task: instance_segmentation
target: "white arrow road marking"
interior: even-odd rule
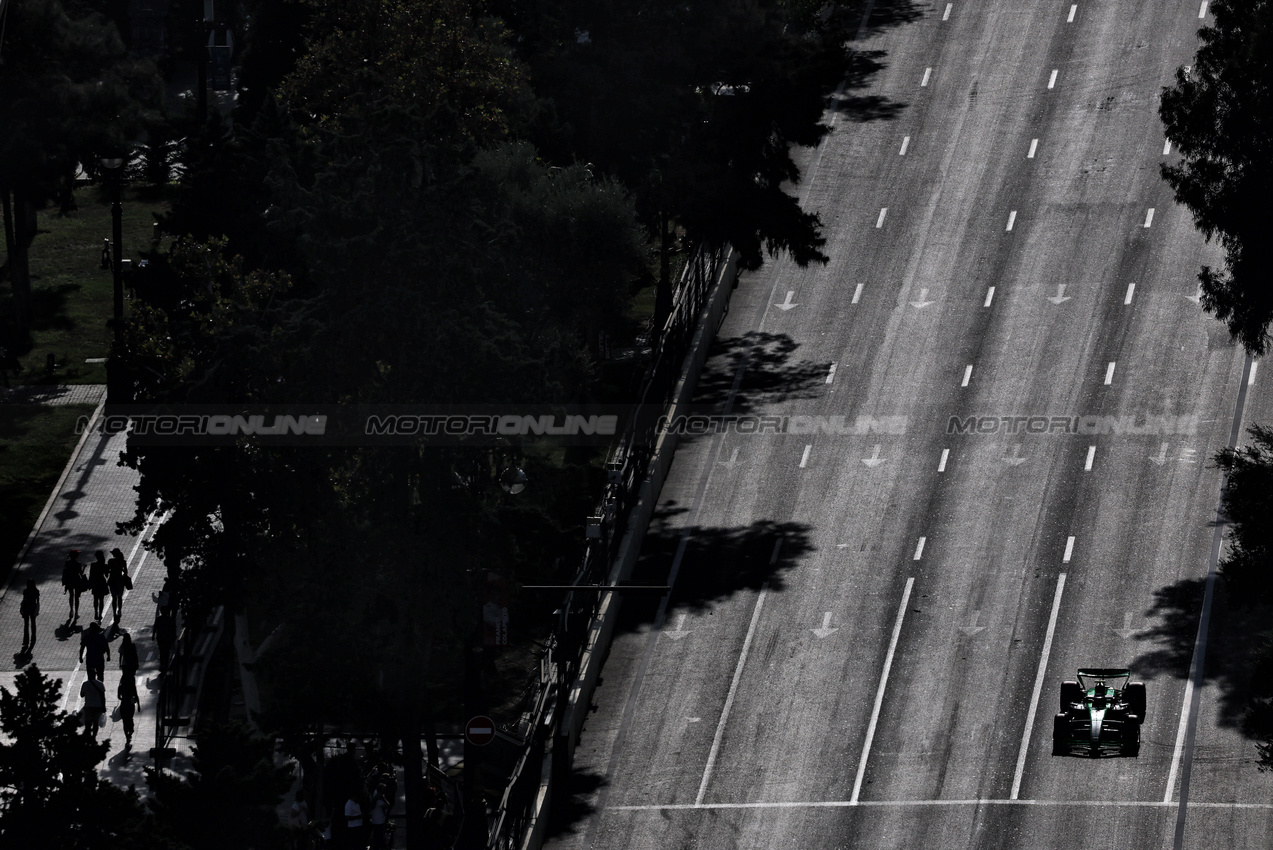
[[[876,444],[873,449],[873,453],[870,458],[862,459],[862,462],[870,468],[874,468],[884,463],[887,459],[881,458],[879,457],[881,448],[881,445]]]
[[[853,304],[859,303],[860,297],[862,293],[864,285],[861,283],[857,283],[851,302]]]
[[[806,468],[811,451],[811,444],[805,446],[799,466],[801,468]]]
[[[908,302],[915,307],[921,309],[935,302],[930,300],[927,300],[928,288],[921,288],[920,290],[919,301]]]
[[[971,625],[959,627],[959,630],[968,636],[973,636],[986,628],[977,624],[981,613],[980,609],[973,612]]]
[[[1020,445],[1013,445],[1012,456],[1003,458],[1004,462],[1016,467],[1028,459],[1020,456]]]
[[[662,634],[673,640],[680,640],[690,633],[689,630],[685,630],[684,626],[687,616],[685,613],[680,613],[678,619],[677,624],[674,630],[663,631]]]
[[[1193,295],[1184,296],[1186,299],[1191,301],[1196,304],[1200,304],[1200,300],[1202,295],[1202,290],[1201,286],[1198,286],[1196,293]]]
[[[794,295],[794,291],[788,291],[784,302],[775,304],[781,310],[786,311],[800,305],[791,302]]]
[[[1160,447],[1160,453],[1156,456],[1151,456],[1147,458],[1157,465],[1162,466],[1166,461],[1166,456],[1169,443],[1163,442]]]
[[[731,470],[737,465],[738,461],[739,448],[735,447],[732,451],[729,461],[718,461],[719,465],[724,465]]]
[[[1070,300],[1070,297],[1065,295],[1066,284],[1057,284],[1057,295],[1048,298],[1048,300],[1055,305],[1059,305],[1064,302]]]
[[[1122,629],[1115,628],[1111,629],[1122,638],[1126,639],[1140,630],[1131,628],[1133,617],[1133,612],[1126,612],[1124,616],[1124,621]]]
[[[832,612],[829,611],[824,613],[823,623],[821,628],[811,630],[819,639],[823,639],[836,632],[839,628],[829,626],[832,618]]]
[[[701,721],[701,717],[686,717],[687,721],[690,723],[696,723]]]

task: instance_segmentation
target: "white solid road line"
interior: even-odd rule
[[[961,383],[961,387],[968,387],[973,370],[973,366],[970,364],[966,366],[964,375]]]
[[[887,212],[888,207],[883,207],[880,211],[877,221],[876,228],[881,228],[885,220]]]
[[[943,449],[942,451],[937,470],[940,473],[945,471],[949,454],[949,449]]]
[[[1124,305],[1130,305],[1132,302],[1133,296],[1135,289],[1135,283],[1129,283],[1124,300]]]
[[[810,445],[806,445],[803,452],[799,465],[800,468],[806,468],[812,446]]]
[[[1163,803],[1172,803],[1175,793],[1176,778],[1179,768],[1188,726],[1189,714],[1189,708],[1191,704],[1194,686],[1193,677],[1186,678],[1186,685],[1182,709],[1173,751]]]
[[[880,679],[872,712],[868,725],[863,749],[849,803],[856,804],[859,798],[872,743],[878,721],[889,673],[899,638],[902,625],[914,580],[913,576],[908,578],[900,604]]]
[[[1063,563],[1069,563],[1072,555],[1075,539],[1074,535],[1068,537],[1063,557]]]
[[[1144,224],[1144,228],[1148,228],[1151,227],[1154,215],[1155,209],[1153,208],[1148,208]]]
[[[990,307],[995,291],[995,286],[989,286],[988,288],[986,297],[983,306],[986,307]]]
[[[833,382],[836,370],[836,363],[831,363],[829,368],[829,372],[824,383],[829,384]]]
[[[1058,69],[1053,69],[1047,87],[1049,89],[1053,89],[1058,75]]]
[[[1074,21],[1077,9],[1077,5],[1071,5],[1067,19],[1067,23],[1071,23]]]
[[[1059,574],[1053,603],[1029,709],[1027,716],[1010,795],[1011,800],[1018,799],[1024,771],[1026,757],[1033,724],[1037,711],[1038,703],[1046,674],[1048,660],[1057,622],[1060,604],[1066,580],[1066,573]]]
[[[1113,376],[1115,371],[1116,361],[1111,361],[1107,367],[1104,382],[1105,385],[1112,385]]]
[[[921,87],[926,87],[930,79],[932,69],[931,67],[927,67],[924,73],[921,83],[920,82]]]
[[[922,536],[918,538],[916,549],[913,556],[913,560],[917,561],[922,559],[923,552],[926,542],[926,536]]]
[[[909,146],[910,136],[905,136],[903,140],[899,151],[899,155],[905,155]]]
[[[841,801],[837,800],[819,801],[747,802],[700,804],[641,804],[608,806],[610,811],[652,811],[762,809],[832,808],[885,807],[951,807],[997,805],[1047,807],[1092,807],[1105,808],[1122,807],[1161,808],[1176,805],[1170,802],[1135,800],[1053,800],[992,798],[988,799],[961,799]],[[1199,802],[1190,805],[1197,808],[1248,810],[1273,810],[1273,803]]]
[[[1017,211],[1011,210],[1006,227],[1006,231],[1012,231],[1014,226]]]
[[[1084,471],[1091,471],[1092,469],[1096,451],[1096,446],[1089,446],[1085,464]]]
[[[719,752],[724,730],[737,690],[762,608],[768,585],[767,582],[758,595],[750,623],[716,731],[702,779],[695,801],[696,805],[702,803]],[[779,549],[775,546],[775,558]]]
[[[1027,156],[1027,158],[1034,158],[1037,149],[1038,143],[1038,139],[1036,138],[1031,140],[1031,142]]]

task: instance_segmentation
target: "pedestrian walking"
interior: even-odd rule
[[[139,669],[139,663],[137,647],[130,634],[124,631],[119,648],[119,665],[124,677],[133,677]]]
[[[20,605],[20,613],[23,619],[24,634],[22,651],[25,652],[33,648],[36,638],[36,618],[39,613],[39,591],[33,579],[28,578]]]
[[[96,679],[91,676],[82,684],[80,694],[84,701],[82,715],[86,733],[95,739],[97,734],[101,719],[105,712],[106,706],[105,685],[100,679]]]
[[[367,844],[364,832],[364,825],[363,814],[361,805],[357,799],[351,797],[345,802],[344,813],[346,827],[344,846],[350,850],[365,850]]]
[[[140,701],[136,685],[135,677],[130,673],[125,673],[121,678],[117,691],[117,695],[120,700],[119,710],[126,738],[126,747],[131,747],[131,741],[135,728],[134,718],[136,713],[140,708]]]
[[[89,588],[93,598],[94,620],[101,622],[103,618],[105,602],[105,598],[108,592],[108,583],[107,579],[108,569],[104,551],[98,550],[95,554],[95,560],[89,565],[88,574]]]
[[[387,835],[390,807],[390,803],[387,799],[387,787],[382,784],[377,786],[372,798],[369,819],[371,827],[371,850],[387,850]]]
[[[90,677],[95,675],[98,680],[102,680],[104,676],[105,661],[110,659],[110,647],[105,635],[96,621],[90,623],[89,628],[82,634],[80,643],[79,660],[84,663]]]
[[[62,577],[62,585],[68,597],[68,622],[78,618],[80,596],[84,590],[87,582],[84,572],[84,566],[79,560],[80,550],[72,549],[68,554],[63,566]]]
[[[176,626],[174,617],[170,614],[161,612],[154,624],[153,633],[160,656],[160,672],[167,672],[173,646],[176,640]]]
[[[112,612],[114,620],[117,624],[122,614],[122,607],[124,592],[132,589],[132,580],[129,576],[127,562],[120,548],[113,548],[108,563],[108,572],[107,581],[112,599]]]

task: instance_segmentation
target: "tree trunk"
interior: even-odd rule
[[[10,254],[9,273],[13,291],[13,315],[16,328],[16,337],[25,338],[29,332],[32,320],[32,313],[29,258],[29,246],[35,235],[35,208],[22,194],[14,192],[13,241]]]

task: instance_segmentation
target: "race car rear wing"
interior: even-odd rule
[[[1076,672],[1081,676],[1088,676],[1094,678],[1112,678],[1120,676],[1130,676],[1131,671],[1127,668],[1081,668]]]

